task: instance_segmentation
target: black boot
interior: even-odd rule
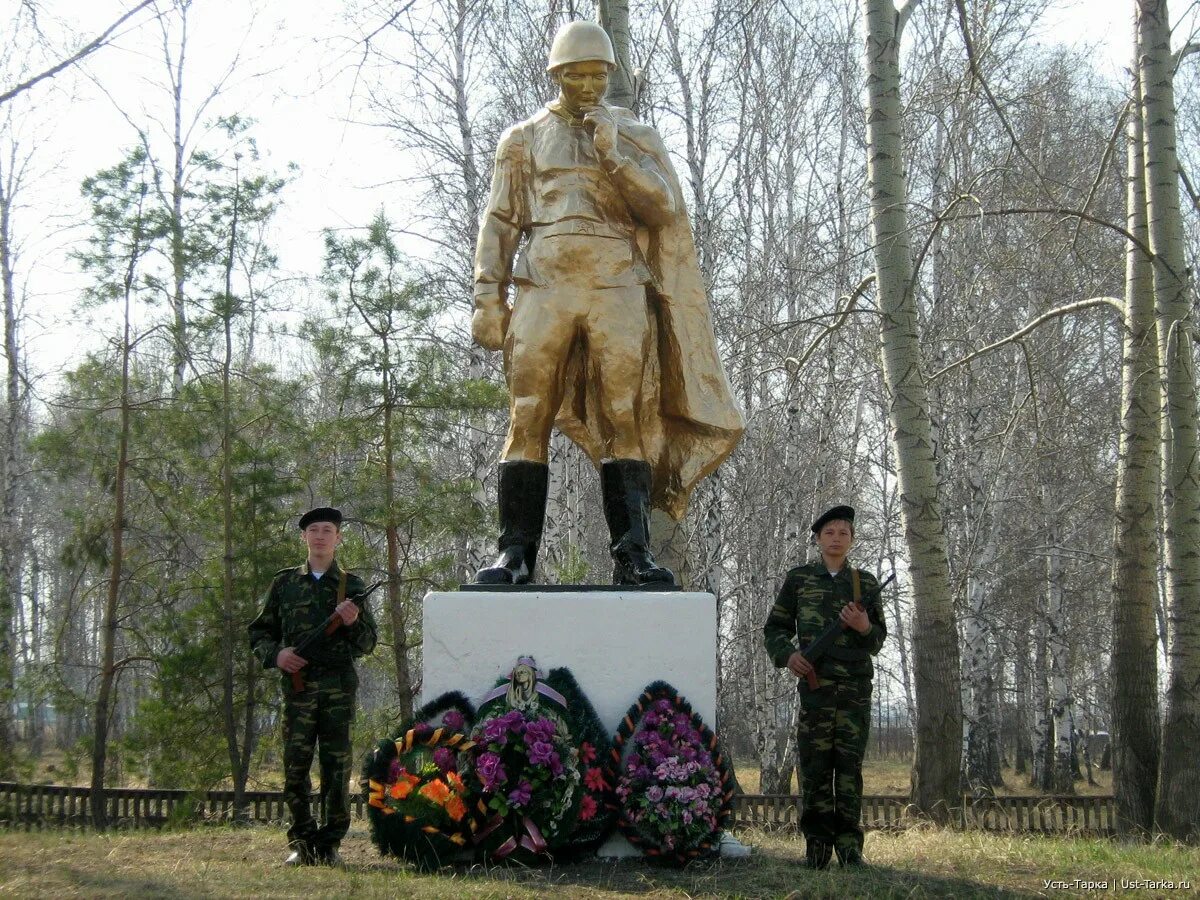
[[[548,464],[524,461],[504,461],[499,464],[498,506],[501,534],[498,543],[500,554],[493,564],[477,571],[473,584],[527,584],[532,579],[538,547],[543,529],[548,486]]]
[[[858,867],[864,867],[866,864],[861,851],[858,847],[845,847],[838,845],[835,849],[840,864],[843,868]]]
[[[827,843],[809,838],[806,841],[806,867],[816,870],[826,870],[830,864],[833,851],[833,847]]]
[[[644,461],[624,459],[602,463],[601,480],[604,511],[612,542],[610,549],[614,562],[613,584],[675,584],[674,575],[670,570],[657,565],[649,549],[649,522],[651,475],[650,465]]]

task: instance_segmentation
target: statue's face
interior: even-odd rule
[[[598,105],[606,92],[609,78],[609,67],[607,63],[598,60],[570,63],[555,71],[555,80],[560,87],[560,98],[564,106],[572,112],[577,113]]]

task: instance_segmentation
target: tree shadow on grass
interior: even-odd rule
[[[851,870],[840,869],[836,863],[828,870],[816,873],[805,868],[799,859],[757,850],[750,859],[695,862],[682,869],[669,868],[636,859],[613,861],[588,861],[531,868],[517,866],[477,865],[458,870],[465,882],[518,885],[531,891],[585,892],[592,896],[661,893],[697,897],[784,898],[881,898],[1019,898],[1041,896],[1036,892],[997,887],[982,881],[938,875],[929,875],[883,866],[872,866]]]
[[[80,892],[77,896],[123,898],[174,898],[213,898],[228,895],[207,889],[204,885],[195,883],[182,887],[178,878],[170,876],[156,877],[152,875],[141,877],[97,870],[70,869],[62,874],[70,884]],[[36,892],[22,896],[47,896]]]

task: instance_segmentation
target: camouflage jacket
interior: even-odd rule
[[[836,621],[841,608],[853,598],[853,590],[848,564],[833,577],[820,559],[814,562],[791,569],[787,574],[763,629],[765,647],[775,666],[784,668],[792,653],[809,645],[830,624]],[[849,628],[840,634],[824,657],[817,664],[818,676],[826,678],[870,678],[873,674],[872,656],[879,653],[887,634],[877,593],[878,581],[871,573],[860,569],[861,590],[872,628],[863,636]]]
[[[294,647],[329,617],[337,605],[338,583],[344,572],[335,561],[319,580],[313,578],[308,563],[278,571],[263,599],[260,613],[248,627],[252,649],[265,668],[273,668],[279,651],[285,647]],[[354,625],[341,627],[331,635],[324,638],[303,655],[313,670],[335,671],[349,668],[355,658],[371,652],[377,641],[377,626],[369,609],[364,604]],[[366,586],[358,576],[346,572],[346,598],[352,598],[364,592]]]

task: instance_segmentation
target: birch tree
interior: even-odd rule
[[[1200,758],[1190,749],[1200,746],[1200,513],[1200,461],[1198,457],[1196,375],[1193,358],[1192,277],[1184,251],[1175,122],[1174,76],[1175,62],[1170,43],[1170,24],[1166,0],[1138,0],[1137,42],[1142,103],[1148,229],[1153,259],[1153,278],[1159,346],[1161,350],[1164,442],[1162,468],[1169,640],[1168,677],[1156,819],[1164,832],[1182,840],[1200,834]]]
[[[613,43],[617,65],[610,78],[606,101],[612,105],[637,110],[637,98],[633,70],[630,63],[630,52],[631,46],[629,0],[597,0],[600,23],[608,34]]]
[[[1152,262],[1143,249],[1149,245],[1140,81],[1134,66],[1133,99],[1126,131],[1126,229],[1138,241],[1125,244],[1125,299],[1120,442],[1118,459],[1113,558],[1113,644],[1111,656],[1113,790],[1117,806],[1118,833],[1129,836],[1152,833],[1161,736],[1159,709],[1156,613],[1157,597],[1157,511],[1156,488],[1160,461],[1159,432],[1158,344],[1155,321]]]
[[[899,56],[900,35],[914,5],[911,0],[899,13],[891,0],[863,0],[866,34],[868,174],[876,265],[876,284],[882,316],[881,338],[884,369],[891,398],[890,416],[902,501],[902,510],[914,592],[913,649],[917,712],[916,749],[912,777],[912,802],[925,813],[944,820],[959,801],[962,719],[957,631],[949,585],[945,542],[938,495],[937,458],[921,361],[908,229],[902,138]]]
[[[0,778],[12,775],[15,753],[15,738],[12,717],[15,696],[14,663],[17,657],[12,625],[20,590],[20,527],[17,517],[20,472],[19,453],[25,429],[25,419],[21,386],[22,366],[18,337],[18,309],[14,217],[28,157],[9,130],[8,110],[0,108],[0,258],[0,290],[3,302],[6,379],[3,458],[0,462],[0,617]]]

